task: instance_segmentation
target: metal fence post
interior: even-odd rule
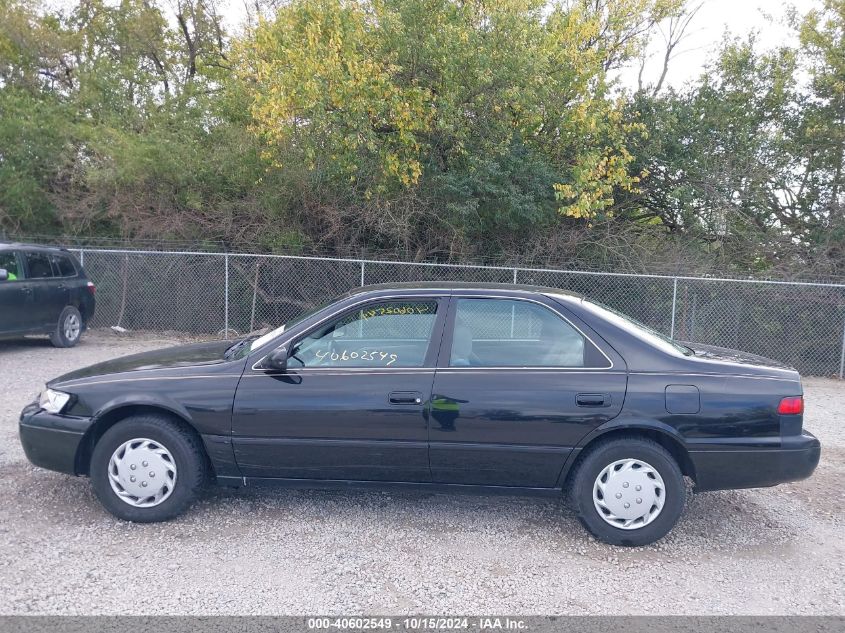
[[[845,378],[845,320],[843,320],[843,328],[842,345],[840,358],[839,377],[841,379]]]
[[[224,275],[225,279],[224,284],[224,339],[229,339],[229,254],[225,252],[224,259]]]
[[[360,275],[360,286],[364,287],[365,283],[365,262],[361,260],[360,266],[361,270]]]
[[[677,292],[678,280],[676,276],[673,281],[673,287],[672,310],[671,319],[670,334],[670,338],[674,339],[675,324],[676,312]]]
[[[80,265],[84,267],[84,249],[80,249],[79,251],[80,257]]]
[[[518,269],[514,268],[513,271],[513,284],[517,284],[517,279]]]
[[[251,310],[250,321],[250,326],[249,330],[251,333],[254,329],[255,314],[256,310],[257,293],[259,280],[260,262],[260,258],[256,257],[255,260],[256,264],[255,269],[255,278],[253,286],[253,293]]]

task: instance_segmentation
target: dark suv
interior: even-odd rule
[[[95,311],[95,285],[87,279],[83,268],[74,256],[65,249],[32,245],[0,243],[0,337],[10,337],[28,334],[49,334],[51,342],[58,347],[71,347],[76,344]]]

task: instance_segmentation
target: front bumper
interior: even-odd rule
[[[21,411],[19,426],[19,436],[25,453],[30,462],[39,467],[74,475],[78,473],[76,461],[79,446],[92,422],[90,418],[69,416],[49,413],[39,408],[37,403],[33,402]]]
[[[807,478],[813,473],[819,462],[821,449],[819,440],[807,431],[802,434],[780,438],[779,447],[745,448],[733,445],[722,450],[690,450],[689,455],[693,464],[695,473],[696,490],[701,491],[746,488],[766,487]]]

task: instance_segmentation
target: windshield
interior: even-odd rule
[[[276,328],[262,335],[255,335],[249,336],[238,341],[228,348],[224,354],[224,359],[232,359],[241,358],[264,345],[280,335],[285,331],[295,326],[326,307],[337,299],[332,299],[331,301],[324,303],[313,309],[307,310],[299,315]]]
[[[666,351],[682,354],[688,356],[694,355],[693,350],[675,341],[662,333],[615,309],[594,301],[585,299],[583,303],[586,307],[597,313],[606,320],[629,331],[633,331],[635,335],[653,345]]]

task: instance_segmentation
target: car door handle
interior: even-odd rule
[[[399,405],[417,405],[422,404],[422,394],[419,392],[414,392],[396,391],[389,394],[389,400],[390,404]]]
[[[605,407],[610,406],[612,399],[611,395],[606,393],[580,393],[576,395],[576,405],[584,407]]]

